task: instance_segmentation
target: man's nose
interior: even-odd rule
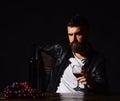
[[[73,37],[74,37],[73,40],[73,41],[77,42],[77,38],[75,34]]]

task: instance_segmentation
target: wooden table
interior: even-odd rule
[[[25,99],[27,98],[23,99],[7,99],[3,96],[0,97],[0,101],[2,100],[7,101],[120,101],[120,95],[102,95],[88,94],[73,93],[63,93],[59,94],[55,93],[56,94],[50,93],[45,93],[41,98],[37,99]]]

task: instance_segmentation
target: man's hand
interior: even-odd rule
[[[83,76],[77,78],[77,80],[81,82],[82,84],[87,86],[89,89],[93,89],[95,87],[95,83],[92,79],[90,74],[84,70],[82,70],[81,73]]]

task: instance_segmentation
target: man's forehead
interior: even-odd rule
[[[67,30],[68,28],[68,32],[73,32],[80,31],[82,29],[79,27],[69,27],[68,25]]]
[[[78,31],[82,32],[86,32],[88,29],[87,30],[85,26],[78,26],[72,27],[68,26],[68,28],[67,26],[68,32],[73,32],[74,31],[78,32]]]

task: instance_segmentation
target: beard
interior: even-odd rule
[[[86,43],[73,42],[69,45],[71,46],[72,52],[77,53],[78,53],[83,56],[86,57],[88,55],[89,49],[89,45]]]

